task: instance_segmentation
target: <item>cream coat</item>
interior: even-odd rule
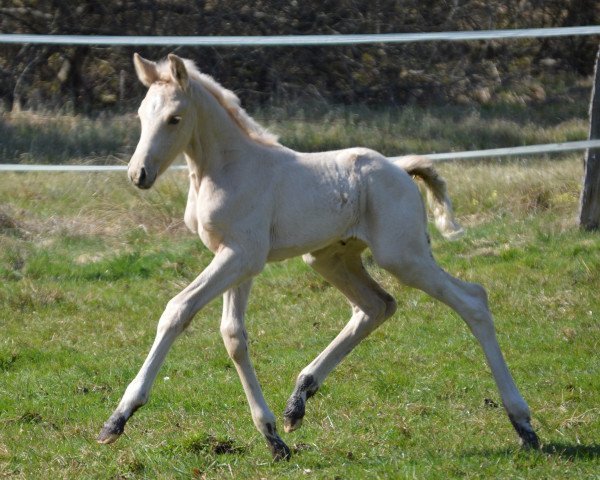
[[[437,226],[444,235],[452,238],[462,232],[455,222],[443,182],[426,158],[411,156],[393,163],[375,151],[360,148],[318,153],[299,153],[283,146],[244,112],[236,96],[196,69],[192,63],[173,55],[159,65],[135,55],[134,64],[139,77],[149,90],[138,111],[142,126],[140,141],[129,164],[129,177],[136,186],[149,189],[179,153],[184,153],[190,171],[190,187],[184,222],[215,255],[213,261],[192,283],[170,301],[160,319],[156,339],[147,358],[97,439],[108,444],[120,436],[129,417],[148,400],[150,389],[171,345],[200,309],[220,294],[224,297],[221,335],[240,377],[256,427],[264,436],[275,459],[289,458],[290,451],[277,432],[274,415],[266,403],[248,353],[244,315],[253,277],[268,263],[303,254],[304,261],[347,296],[353,311],[350,321],[325,350],[301,372],[284,413],[284,428],[289,432],[301,426],[307,398],[314,394],[330,372],[357,344],[395,312],[397,303],[369,275],[361,262],[361,251],[369,247],[376,262],[405,284],[420,289],[450,306],[463,318],[482,346],[510,419],[525,445],[535,446],[539,443],[530,423],[529,410],[510,375],[497,342],[485,292],[481,286],[460,281],[440,269],[431,255],[425,211],[421,196],[411,174],[424,180]]]

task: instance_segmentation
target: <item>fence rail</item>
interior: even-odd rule
[[[342,35],[298,35],[276,36],[108,36],[84,35],[0,34],[0,44],[24,44],[94,45],[177,46],[240,46],[323,46],[380,43],[399,43],[437,41],[462,41],[559,37],[589,35],[600,35],[600,25],[572,27],[446,32],[372,34]],[[460,152],[435,153],[423,155],[437,162],[452,160],[536,154],[600,148],[600,140],[581,141]],[[33,171],[56,172],[93,172],[126,170],[126,165],[44,165],[0,164],[0,171],[29,172]],[[171,168],[186,168],[181,166]]]
[[[571,151],[600,148],[600,140],[595,140],[591,141],[581,141],[502,148],[484,150],[427,154],[422,155],[436,162],[442,162],[461,159],[469,159],[510,156]],[[25,172],[99,172],[122,171],[127,169],[127,165],[39,165],[17,164],[0,164],[0,171]],[[187,168],[185,165],[174,165],[171,169],[179,170]],[[401,157],[388,157],[393,160]]]
[[[440,41],[465,41],[499,39],[514,39],[593,35],[600,35],[600,25],[569,27],[521,29],[442,32],[336,35],[290,35],[268,36],[109,36],[87,35],[50,35],[28,34],[0,34],[0,43],[15,44],[99,45],[158,46],[236,46],[240,47],[273,46],[316,46],[349,45],[379,43],[398,43]]]

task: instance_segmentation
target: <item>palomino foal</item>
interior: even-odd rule
[[[287,433],[301,426],[307,399],[316,392],[329,373],[359,342],[396,312],[396,301],[375,282],[362,265],[361,254],[368,246],[376,262],[404,284],[420,289],[451,307],[463,318],[482,347],[511,422],[525,445],[536,447],[539,443],[530,423],[530,413],[511,376],[499,348],[483,287],[461,281],[444,272],[433,260],[428,239],[425,210],[419,190],[409,175],[419,176],[425,181],[438,228],[448,237],[458,233],[443,181],[424,157],[406,157],[394,163],[371,149],[356,148],[324,153],[299,153],[282,146],[243,111],[236,96],[196,69],[193,64],[174,55],[158,64],[134,55],[134,63],[139,79],[149,90],[138,111],[142,127],[140,141],[129,164],[128,175],[137,188],[149,189],[180,152],[185,154],[190,174],[190,187],[185,216],[186,224],[215,255],[211,263],[191,284],[169,301],[158,323],[155,341],[139,373],[127,388],[120,403],[99,434],[98,442],[111,443],[123,433],[125,424],[135,411],[148,401],[150,389],[170,347],[198,311],[217,296],[223,294],[223,315],[220,329],[227,350],[239,374],[256,428],[264,435],[275,459],[289,458],[290,450],[277,433],[275,417],[265,401],[248,352],[244,315],[253,277],[269,262],[304,254],[304,260],[345,295],[353,308],[350,321],[324,351],[300,373],[284,412],[284,428]]]

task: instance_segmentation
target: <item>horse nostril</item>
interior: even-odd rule
[[[146,177],[146,171],[144,167],[142,167],[138,178],[138,184],[143,184]]]

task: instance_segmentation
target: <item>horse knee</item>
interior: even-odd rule
[[[488,309],[488,297],[487,293],[485,289],[482,285],[475,283],[471,283],[463,282],[466,288],[467,292],[479,302],[483,308]]]
[[[228,324],[226,324],[221,326],[220,332],[229,356],[234,362],[239,364],[247,355],[247,334],[244,328],[235,326]]]
[[[191,319],[184,304],[176,299],[171,299],[167,304],[164,311],[159,320],[157,328],[158,334],[162,336],[170,334],[178,335],[185,329]]]
[[[465,292],[463,307],[465,310],[463,316],[475,334],[480,333],[489,332],[494,329],[494,324],[493,319],[489,310],[487,292],[482,286],[478,284],[462,282],[464,292]]]
[[[486,290],[481,285],[473,283],[468,283],[464,283],[465,288],[464,289],[467,294],[466,306],[471,310],[476,317],[482,321],[487,321],[490,316],[489,314],[488,299]]]

